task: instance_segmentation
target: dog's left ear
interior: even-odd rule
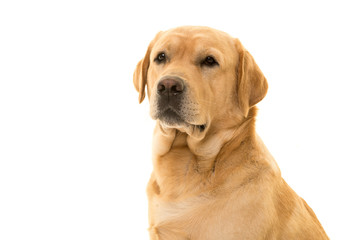
[[[263,99],[267,93],[268,85],[267,81],[263,74],[251,55],[243,46],[237,38],[235,41],[236,46],[239,56],[239,61],[237,77],[238,77],[238,93],[239,103],[245,117],[247,117],[250,108],[252,107]]]

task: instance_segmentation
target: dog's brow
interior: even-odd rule
[[[222,63],[223,63],[223,55],[218,49],[214,48],[205,48],[198,50],[196,56],[196,60],[197,62],[202,61],[205,57],[210,56],[216,58],[217,62]]]

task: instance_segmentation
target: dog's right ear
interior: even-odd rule
[[[133,81],[135,89],[139,92],[139,103],[140,103],[144,100],[145,96],[145,88],[147,81],[147,72],[149,67],[150,59],[149,61],[151,49],[150,46],[149,46],[146,53],[144,58],[138,62],[138,63],[134,72],[133,77]]]
[[[154,43],[160,34],[162,32],[159,32],[149,45],[146,53],[143,59],[139,61],[134,72],[133,77],[133,82],[136,90],[138,91],[139,95],[139,103],[140,103],[144,100],[145,96],[145,87],[147,83],[147,76],[148,70],[150,63],[150,54]]]

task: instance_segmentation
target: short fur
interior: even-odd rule
[[[255,131],[256,104],[265,97],[268,85],[266,79],[253,58],[237,39],[232,38],[226,33],[205,27],[179,27],[158,34],[150,44],[145,56],[138,64],[134,74],[134,85],[139,94],[139,102],[144,101],[146,85],[150,104],[150,115],[157,121],[153,138],[153,171],[147,189],[149,204],[150,239],[155,240],[195,240],[284,239],[329,239],[311,208],[285,182],[275,161]],[[176,124],[168,124],[157,119],[157,101],[158,97],[156,89],[160,79],[165,76],[177,76],[184,80],[187,90],[182,108],[184,122]],[[215,57],[219,66],[207,67],[202,65],[200,60],[209,55]],[[159,52],[165,52],[169,57],[165,63],[157,65],[154,60]],[[202,125],[206,128],[199,130],[198,125]]]

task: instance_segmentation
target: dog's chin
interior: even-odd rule
[[[198,138],[203,138],[206,132],[207,128],[208,127],[206,123],[202,124],[200,124],[195,121],[189,121],[185,119],[176,112],[173,110],[169,108],[158,115],[155,119],[158,119],[163,128],[176,129],[180,131],[180,132],[184,132],[193,137]]]

